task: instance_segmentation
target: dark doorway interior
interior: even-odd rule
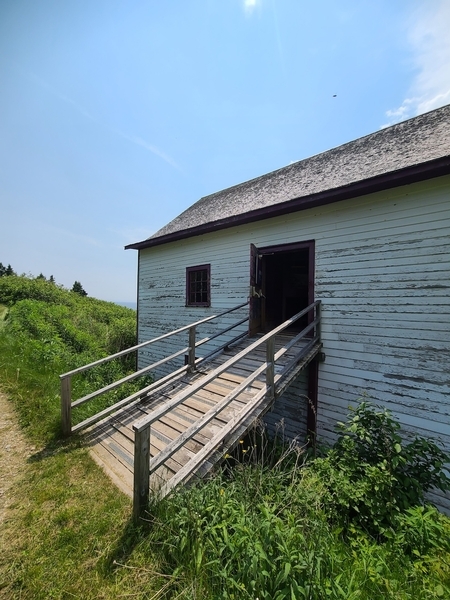
[[[250,248],[250,313],[249,330],[251,336],[263,331],[269,331],[305,308],[314,302],[315,243],[311,240],[303,242],[258,248],[252,244]],[[304,328],[313,317],[310,313],[293,325],[293,329],[300,330]]]
[[[309,302],[309,248],[290,251],[281,251],[263,255],[263,293],[265,297],[263,312],[264,329],[268,331],[286,320],[308,306]],[[300,330],[307,325],[307,315],[303,319],[298,320],[293,327]]]

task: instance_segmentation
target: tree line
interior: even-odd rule
[[[9,263],[6,267],[0,261],[0,277],[7,276],[16,276],[17,274]],[[71,291],[78,294],[82,296],[86,296],[88,295],[79,281],[75,281],[71,289]],[[56,283],[53,274],[47,279],[43,273],[40,273],[35,279],[42,279],[54,284]]]

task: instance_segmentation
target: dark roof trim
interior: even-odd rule
[[[450,156],[445,157],[423,163],[367,179],[345,186],[328,190],[315,194],[290,200],[223,219],[210,222],[191,228],[127,245],[124,249],[135,249],[139,250],[164,244],[256,221],[270,218],[332,203],[421,181],[450,174]]]

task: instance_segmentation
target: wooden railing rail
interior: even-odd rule
[[[204,425],[212,419],[264,371],[266,375],[266,386],[262,397],[271,399],[275,399],[275,382],[295,365],[297,357],[284,367],[282,375],[275,376],[275,362],[296,343],[306,336],[311,330],[316,329],[315,334],[308,347],[319,341],[318,331],[320,322],[320,300],[318,300],[251,344],[236,355],[206,375],[199,381],[178,394],[171,400],[167,402],[133,424],[135,435],[134,466],[134,487],[133,510],[134,518],[138,518],[148,504],[150,484],[150,474],[199,431]],[[263,344],[266,344],[266,362],[247,378],[233,391],[171,443],[166,448],[150,461],[150,447],[151,425],[197,392],[220,375]],[[315,319],[288,343],[275,354],[275,337],[310,311],[315,311]]]
[[[163,389],[166,386],[176,380],[187,372],[188,368],[187,366],[183,366],[160,379],[119,401],[81,422],[76,425],[72,426],[71,432],[74,433],[100,420],[115,411],[127,405],[140,401],[142,397],[147,395],[159,388]]]
[[[231,434],[236,427],[247,417],[251,414],[251,413],[266,396],[266,389],[261,389],[252,399],[252,400],[243,407],[241,411],[234,416],[224,427],[221,432],[221,437],[215,436],[204,446],[199,451],[192,460],[199,466],[213,451],[217,450],[225,436]],[[162,498],[172,489],[189,477],[192,470],[192,462],[188,462],[179,470],[175,474],[168,483],[165,484],[159,491]],[[136,519],[136,512],[133,517]]]
[[[195,346],[197,348],[206,343],[230,331],[240,325],[248,321],[248,316],[246,316],[246,317],[224,329],[219,331],[219,332],[208,337],[202,339],[196,342]]]
[[[218,319],[248,305],[247,301],[222,312],[205,318],[131,347],[98,360],[82,366],[60,375],[61,389],[61,421],[63,434],[68,435],[88,426],[161,385],[167,380],[164,378],[148,386],[76,425],[72,427],[72,409],[114,389],[184,354],[188,354],[188,365],[176,370],[167,377],[175,377],[182,373],[194,370],[197,364],[206,358],[196,359],[195,354],[196,348],[244,323],[249,318],[247,317],[210,336],[196,342],[197,327],[208,322]],[[71,381],[73,376],[110,361],[128,354],[137,350],[181,333],[188,331],[189,339],[188,346],[160,360],[72,402],[71,391],[72,386]]]
[[[115,382],[97,390],[77,400],[72,402],[72,407],[78,406],[90,400],[114,389],[125,383],[134,379],[172,360],[181,355],[185,354],[190,348],[188,346],[168,356],[131,374],[120,379]]]

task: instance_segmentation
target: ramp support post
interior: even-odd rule
[[[150,454],[150,423],[141,430],[134,428],[135,434],[134,463],[134,478],[133,501],[133,518],[136,522],[148,506],[150,485],[149,484],[150,470],[149,466]]]
[[[71,421],[71,379],[70,375],[68,376],[66,375],[61,377],[61,420],[62,432],[65,437],[71,435],[72,424]]]
[[[267,364],[266,371],[266,377],[267,395],[273,399],[275,395],[274,379],[275,371],[274,359],[275,349],[275,340],[274,335],[267,340],[266,347],[266,360]]]
[[[195,369],[195,354],[196,332],[196,327],[192,325],[189,329],[189,341],[188,360],[189,372],[193,372]]]

